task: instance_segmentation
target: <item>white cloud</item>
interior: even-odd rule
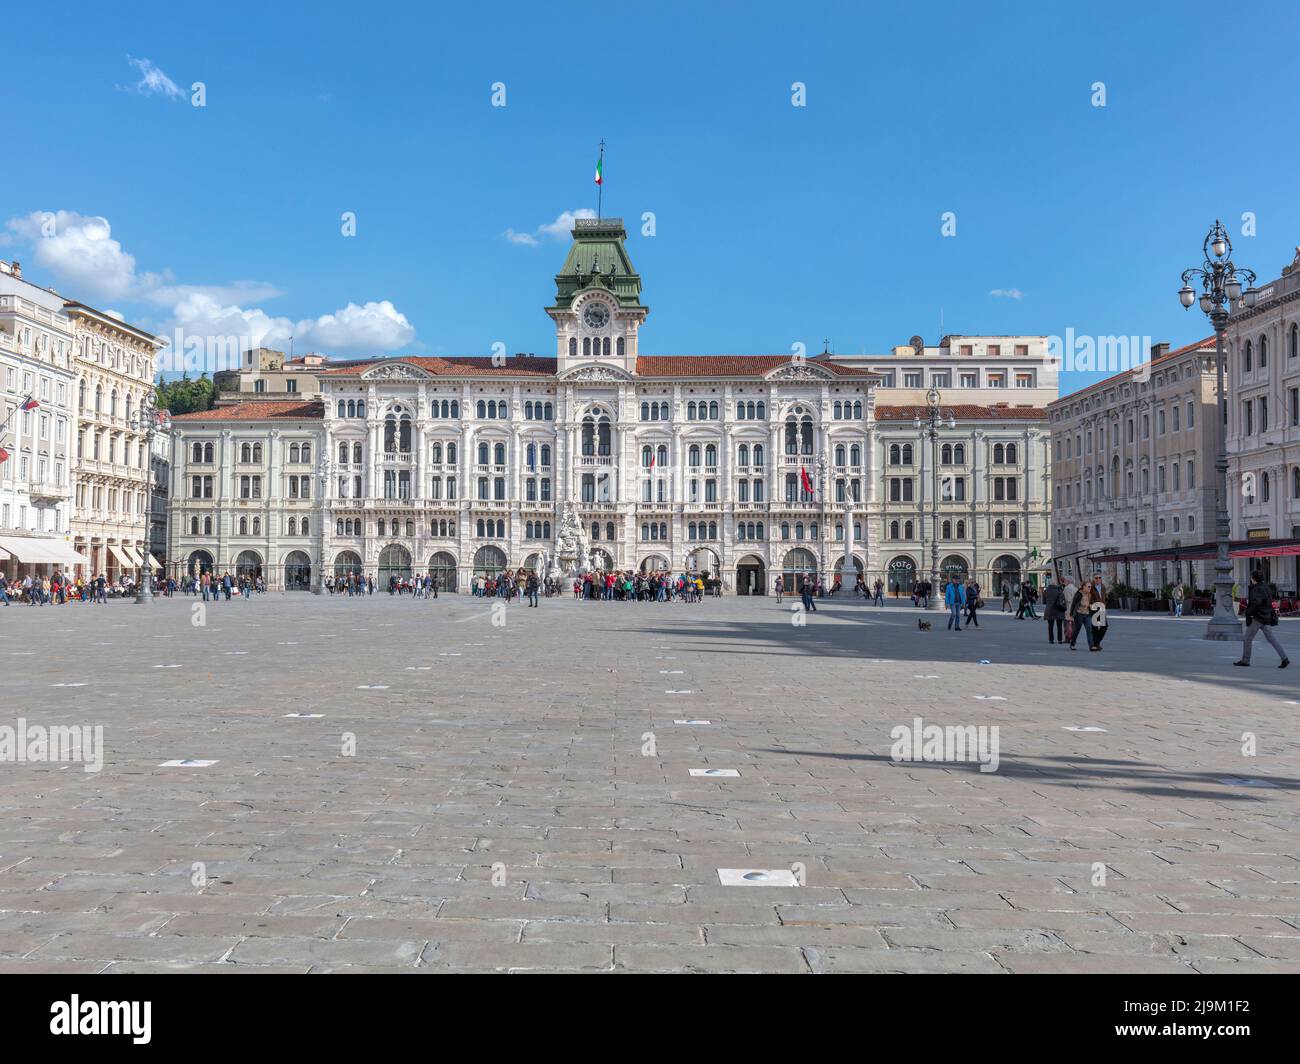
[[[344,308],[310,321],[299,322],[299,329],[309,345],[325,349],[390,350],[409,345],[415,339],[415,330],[407,318],[388,300],[368,302],[361,306],[351,302]]]
[[[279,288],[265,281],[239,280],[214,285],[177,283],[169,269],[158,273],[137,271],[136,261],[113,236],[109,221],[102,217],[61,211],[32,213],[5,223],[10,239],[30,246],[34,264],[48,271],[65,289],[67,297],[90,302],[105,298],[157,308],[158,319],[129,318],[171,340],[178,330],[184,342],[194,339],[212,340],[219,350],[230,350],[234,345],[286,347],[291,336],[297,350],[317,349],[327,352],[367,353],[392,351],[412,344],[417,333],[412,323],[388,300],[353,302],[331,312],[298,320],[272,315],[255,304],[284,295]]]
[[[287,349],[291,336],[297,350],[341,351],[351,353],[395,350],[410,345],[415,339],[415,330],[407,318],[388,300],[358,304],[349,302],[346,307],[318,317],[295,321],[286,317],[269,315],[262,309],[222,303],[208,294],[191,291],[173,308],[174,326],[186,337],[220,338],[225,341],[237,341],[240,348],[263,346]]]
[[[128,56],[128,62],[138,70],[142,78],[130,90],[141,95],[161,95],[169,99],[178,100],[185,99],[185,94],[174,81],[149,59],[138,59]]]
[[[124,251],[121,244],[111,236],[111,227],[106,218],[95,216],[81,216],[75,212],[59,211],[55,212],[34,212],[22,218],[11,219],[7,224],[9,231],[32,244],[36,263],[89,298],[120,298],[129,294],[137,285],[134,257]]]
[[[1023,296],[1023,292],[1017,288],[1004,289],[996,288],[989,292],[989,296],[1007,298],[1015,300],[1021,300]]]
[[[533,233],[519,232],[508,228],[503,235],[510,242],[520,246],[537,247],[544,241],[562,241],[569,238],[575,220],[581,218],[596,218],[596,212],[587,208],[582,208],[572,211],[564,211],[552,222],[539,225]]]

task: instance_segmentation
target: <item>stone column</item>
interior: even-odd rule
[[[853,521],[853,507],[851,502],[845,506],[844,515],[844,527],[845,531],[844,542],[844,561],[840,571],[842,590],[851,593],[857,581],[857,570],[853,562],[854,544]]]

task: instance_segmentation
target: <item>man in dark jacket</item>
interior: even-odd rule
[[[1064,588],[1059,581],[1048,584],[1043,596],[1044,616],[1047,622],[1047,626],[1049,643],[1064,642],[1064,621],[1067,611]]]
[[[1244,618],[1246,623],[1243,639],[1242,659],[1232,663],[1237,666],[1248,667],[1250,663],[1253,639],[1261,630],[1280,658],[1279,669],[1289,666],[1289,658],[1272,630],[1277,622],[1268,585],[1264,583],[1262,573],[1257,570],[1250,575],[1250,585]]]

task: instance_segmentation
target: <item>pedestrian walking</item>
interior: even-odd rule
[[[1242,658],[1232,664],[1247,668],[1251,662],[1252,644],[1256,635],[1262,631],[1266,639],[1278,654],[1280,659],[1279,669],[1289,666],[1289,658],[1273,631],[1279,620],[1277,611],[1273,608],[1270,587],[1264,582],[1262,571],[1256,570],[1250,574],[1250,583],[1244,618],[1246,625],[1243,637]]]
[[[947,629],[961,631],[962,608],[965,604],[965,587],[959,583],[955,574],[950,577],[950,581],[945,590],[945,601],[950,613]]]
[[[1068,609],[1065,590],[1059,580],[1049,584],[1043,594],[1044,615],[1047,625],[1049,643],[1065,643],[1067,637],[1064,631],[1064,624]]]

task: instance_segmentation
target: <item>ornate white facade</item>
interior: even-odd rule
[[[70,455],[76,415],[71,406],[74,384],[72,328],[61,297],[22,278],[21,264],[0,261],[0,422],[8,425],[0,434],[0,445],[9,456],[0,465],[0,568],[7,576],[46,575],[55,568],[66,571],[73,559],[68,539],[72,518],[72,472]],[[40,405],[28,411],[19,409],[29,397]]]
[[[149,557],[152,460],[139,419],[141,404],[154,388],[156,354],[163,341],[122,321],[80,303],[70,302],[64,305],[73,327],[77,391],[75,402],[78,421],[75,464],[76,476],[72,529],[76,550],[90,561],[86,575],[106,574],[111,581],[125,574],[137,580]]]
[[[626,251],[620,220],[578,220],[549,314],[555,324],[555,358],[394,358],[323,366],[318,373],[319,401],[244,401],[175,419],[170,556],[178,567],[260,570],[272,587],[317,584],[321,575],[360,569],[386,585],[389,576],[434,571],[445,586],[467,590],[471,576],[519,566],[540,570],[544,556],[554,556],[564,505],[571,504],[583,528],[590,563],[597,568],[663,568],[709,572],[738,594],[770,591],[774,577],[816,571],[830,578],[844,569],[847,543],[856,567],[872,579],[909,550],[920,574],[928,573],[929,529],[953,522],[941,556],[976,572],[1001,557],[1025,563],[1050,541],[1046,511],[1049,456],[1038,426],[1045,413],[1029,405],[959,406],[950,439],[969,449],[945,470],[923,455],[907,403],[885,409],[877,371],[832,357],[641,355],[638,338],[649,313]],[[993,471],[994,438],[1019,448],[1013,463]],[[891,448],[904,437],[912,442],[909,464],[891,463]],[[943,493],[937,522],[921,506],[933,490]],[[1022,485],[994,498],[994,474]],[[911,536],[889,536],[895,519],[909,522]]]

